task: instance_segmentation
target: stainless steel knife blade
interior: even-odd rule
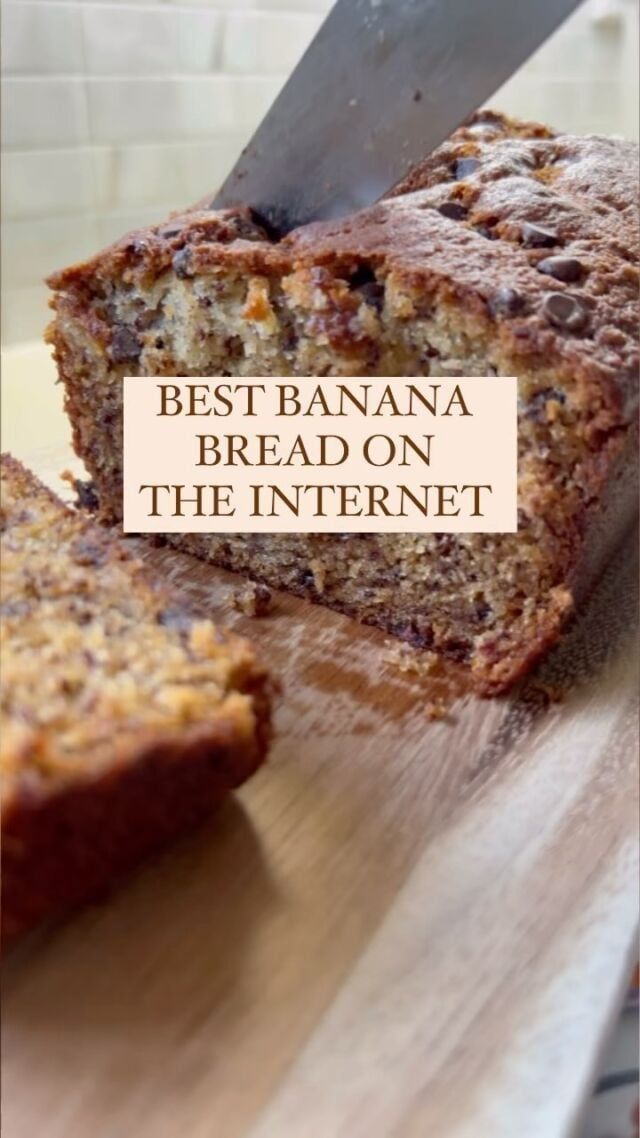
[[[583,0],[338,0],[212,204],[220,208],[243,203],[250,206],[280,234],[309,221],[343,216],[376,200],[490,97]]]

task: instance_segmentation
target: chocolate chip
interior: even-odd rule
[[[418,648],[430,648],[434,640],[433,628],[429,625],[419,626],[415,620],[401,621],[394,625],[391,631],[402,640]]]
[[[256,223],[251,220],[244,217],[235,217],[230,220],[231,227],[236,237],[251,240],[256,240],[264,236],[260,231]]]
[[[439,212],[444,216],[453,220],[462,220],[467,216],[468,210],[461,202],[450,200],[442,203],[438,208]]]
[[[378,282],[369,282],[361,286],[357,290],[367,304],[373,308],[378,312],[382,311],[384,302],[385,290],[384,285]]]
[[[110,349],[110,355],[114,363],[120,363],[131,360],[137,360],[141,354],[142,346],[136,334],[132,329],[125,326],[119,326],[113,334]]]
[[[441,352],[435,348],[431,343],[427,343],[420,354],[422,360],[441,359]]]
[[[528,400],[523,412],[525,418],[542,423],[547,422],[547,403],[554,402],[564,405],[566,401],[566,396],[564,392],[558,389],[550,387],[546,387],[534,393]]]
[[[360,265],[355,271],[350,274],[348,279],[349,285],[352,289],[357,289],[366,284],[376,282],[376,277],[373,269],[366,265]]]
[[[379,312],[383,309],[385,286],[377,280],[374,271],[366,265],[362,265],[349,276],[349,285],[352,290],[359,293],[364,301]]]
[[[172,263],[174,271],[179,279],[184,279],[190,275],[191,248],[185,247],[177,252],[173,258]]]
[[[98,543],[88,538],[81,538],[72,544],[70,551],[72,557],[76,564],[83,566],[98,567],[105,563],[107,555],[107,550],[104,545]]]
[[[489,240],[497,240],[497,235],[490,226],[483,224],[479,224],[474,227],[475,231],[481,236]]]
[[[556,246],[559,242],[557,234],[553,231],[531,223],[526,222],[522,225],[521,234],[523,242],[526,246],[534,248],[544,248]]]
[[[129,240],[128,240],[124,247],[126,252],[137,255],[146,252],[149,246],[149,242],[145,237],[137,236]]]
[[[539,271],[556,279],[566,283],[572,283],[581,279],[584,270],[581,262],[575,258],[560,256],[546,258],[538,263],[537,267]]]
[[[454,538],[447,534],[436,534],[435,538],[438,554],[441,557],[447,557],[455,550],[456,542]]]
[[[169,226],[170,227],[165,227],[159,230],[159,234],[162,238],[169,239],[181,233],[181,227]]]
[[[589,323],[589,310],[580,298],[567,293],[551,293],[546,296],[543,305],[543,312],[551,324],[564,331],[573,332],[583,332]]]
[[[78,507],[92,513],[97,512],[99,505],[99,501],[94,482],[90,480],[85,480],[75,479],[73,483],[73,488],[76,495],[76,503]]]
[[[487,108],[474,113],[470,121],[470,125],[483,125],[490,124],[504,130],[506,125],[503,115],[499,112],[491,110]]]
[[[522,295],[513,288],[505,286],[497,290],[487,301],[487,306],[492,316],[512,316],[523,310],[525,301]]]
[[[475,615],[478,620],[485,621],[492,612],[491,606],[485,601],[476,602],[475,609]]]
[[[298,337],[296,332],[292,325],[284,328],[281,339],[282,348],[285,353],[293,352],[297,345],[298,341]]]
[[[457,663],[465,663],[469,660],[471,649],[469,642],[462,639],[452,638],[445,641],[442,647],[445,654],[452,660]]]
[[[454,168],[454,174],[455,178],[460,180],[468,177],[481,167],[481,161],[475,157],[466,157],[456,161]]]

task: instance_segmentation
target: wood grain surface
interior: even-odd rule
[[[277,738],[269,765],[222,809],[211,826],[145,868],[108,900],[20,948],[3,963],[3,1133],[6,1138],[450,1138],[558,1138],[572,1133],[630,964],[638,906],[637,693],[635,637],[637,568],[634,539],[617,556],[588,604],[541,671],[509,699],[482,701],[462,694],[450,704],[446,720],[430,722],[424,708],[434,698],[434,681],[402,672],[389,661],[385,636],[294,598],[278,596],[272,614],[254,621],[229,611],[228,595],[236,579],[177,554],[155,549],[148,556],[200,610],[223,618],[251,637],[284,686],[276,717]],[[58,472],[74,464],[48,360],[36,350],[5,366],[4,444],[59,489]]]

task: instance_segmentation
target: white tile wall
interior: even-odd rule
[[[75,144],[87,144],[90,138],[86,81],[80,76],[26,76],[14,77],[10,75],[2,80],[2,142],[4,150],[59,146],[64,147]]]
[[[110,5],[104,6],[88,3],[80,11],[85,48],[87,72],[91,75],[166,75],[175,73],[198,74],[220,70],[220,51],[223,27],[223,13],[212,8],[186,10],[153,6],[123,7],[117,11]]]
[[[17,219],[54,217],[70,214],[90,214],[96,205],[96,189],[93,154],[90,148],[78,146],[38,150],[8,150],[3,154],[1,176],[1,194],[4,219]]]
[[[137,78],[122,77],[92,78],[86,81],[86,88],[91,135],[94,143],[128,144],[163,141],[168,142],[209,138],[221,132],[234,131],[240,141],[244,139],[255,127],[280,88],[282,78],[273,76],[212,74],[188,76],[188,80],[181,76]]]
[[[222,66],[225,71],[234,74],[288,74],[294,67],[321,23],[321,15],[311,16],[307,13],[291,12],[261,12],[246,11],[230,13],[225,21],[222,43]]]
[[[3,337],[5,344],[40,335],[48,314],[42,278],[57,266],[85,256],[133,226],[145,224],[216,189],[313,35],[332,0],[1,0],[3,81],[2,102]],[[569,129],[638,135],[638,0],[588,0],[579,11],[491,101],[494,106]]]
[[[40,3],[32,3],[27,0],[15,0],[2,6],[2,66],[4,74],[79,74],[83,72],[82,10],[78,7],[70,4],[47,4],[46,11]]]

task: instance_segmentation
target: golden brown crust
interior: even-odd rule
[[[244,640],[220,634],[209,621],[195,620],[151,580],[145,568],[103,528],[68,509],[22,465],[6,454],[2,459],[2,711],[0,765],[2,788],[3,896],[3,935],[11,938],[39,919],[88,898],[144,855],[207,814],[227,792],[248,778],[264,759],[269,737],[268,678]],[[132,833],[123,832],[122,818],[129,818]]]

